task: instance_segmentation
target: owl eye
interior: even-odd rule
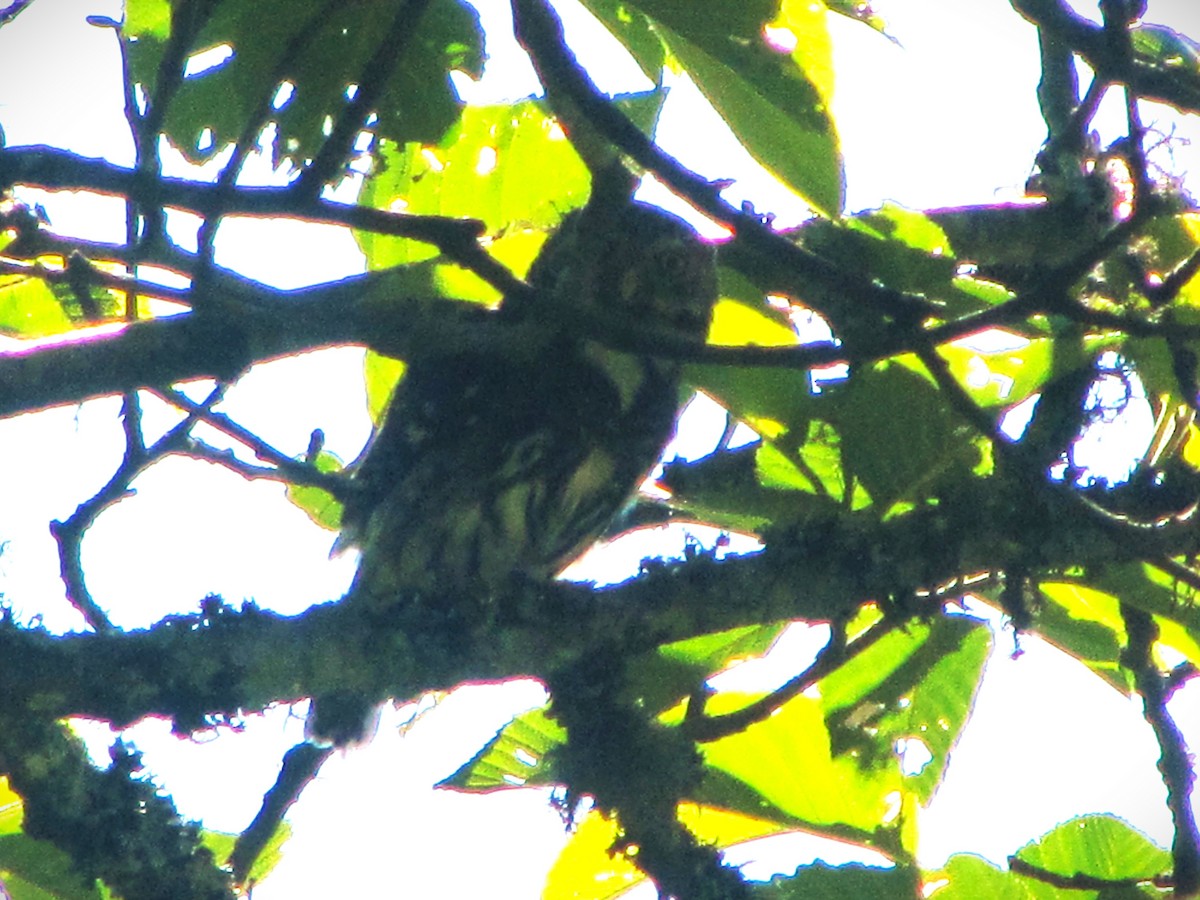
[[[707,263],[697,247],[689,246],[676,241],[663,241],[654,251],[655,272],[665,281],[673,286],[680,286],[694,280],[695,273],[704,269]]]

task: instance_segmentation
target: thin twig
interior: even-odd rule
[[[128,442],[122,461],[109,481],[93,496],[79,506],[66,521],[53,520],[49,528],[58,545],[61,576],[65,584],[67,598],[97,633],[111,632],[114,626],[89,592],[81,559],[82,537],[103,511],[131,494],[130,485],[137,476],[155,461],[186,446],[191,430],[199,416],[190,414],[147,449],[138,441]],[[220,400],[223,389],[219,385],[200,407],[206,408]]]
[[[874,626],[848,646],[831,633],[830,641],[809,667],[769,694],[732,713],[716,716],[690,715],[691,708],[681,727],[688,737],[699,742],[709,742],[743,731],[750,726],[766,719],[783,704],[806,690],[822,678],[859,655],[897,627],[894,622],[886,620]],[[837,629],[835,623],[830,628]]]
[[[293,187],[301,197],[316,198],[325,184],[332,179],[338,166],[348,157],[357,133],[365,126],[367,118],[396,67],[400,63],[409,44],[418,30],[421,19],[429,5],[429,0],[403,0],[386,33],[372,56],[363,68],[357,81],[358,87],[353,99],[345,106],[316,157],[302,173]]]
[[[89,266],[88,281],[111,290],[126,292],[130,298],[128,302],[132,304],[137,295],[154,297],[182,304],[190,304],[191,290],[172,288],[134,277],[106,272],[80,257],[80,264]],[[51,283],[68,283],[70,276],[66,268],[51,268],[40,262],[31,263],[0,257],[0,274],[15,275],[41,279]]]
[[[216,179],[215,187],[218,192],[225,192],[234,186],[247,158],[254,149],[270,114],[274,97],[294,58],[323,33],[318,26],[341,4],[340,0],[327,0],[324,4],[316,7],[294,33],[282,51],[268,82],[268,93],[264,94],[247,116],[245,125],[234,146],[233,152]],[[202,221],[198,234],[198,256],[197,279],[201,280],[213,262],[214,240],[221,216],[209,216]]]
[[[1009,856],[1008,863],[1010,871],[1052,886],[1070,890],[1109,891],[1121,888],[1133,888],[1142,884],[1152,884],[1159,888],[1168,888],[1175,884],[1174,879],[1169,876],[1157,876],[1150,878],[1107,879],[1080,873],[1069,875],[1059,874],[1027,862],[1016,856]]]
[[[171,23],[170,31],[155,77],[152,95],[147,98],[144,114],[130,121],[135,140],[135,171],[139,180],[148,182],[161,172],[158,137],[175,94],[182,85],[184,67],[194,39],[217,7],[217,0],[183,0],[170,11]],[[138,203],[142,227],[140,237],[144,242],[166,232],[163,207],[152,202]],[[136,106],[126,112],[136,112]],[[138,200],[130,193],[130,200]]]
[[[224,414],[212,411],[207,404],[197,404],[181,392],[174,389],[164,388],[153,391],[164,400],[187,412],[191,420],[200,421],[235,439],[253,451],[256,457],[272,464],[275,469],[263,469],[245,464],[228,453],[198,442],[193,449],[198,457],[216,462],[249,478],[271,478],[285,482],[323,488],[341,500],[345,498],[346,490],[344,478],[317,470],[313,465],[288,456]]]
[[[436,216],[420,216],[381,210],[320,199],[302,199],[291,187],[237,186],[221,191],[214,185],[181,178],[155,175],[149,176],[100,160],[83,158],[63,150],[42,146],[6,148],[0,154],[0,186],[27,184],[52,190],[80,190],[131,197],[148,205],[167,206],[206,216],[217,214],[256,217],[288,216],[304,221],[342,225],[379,234],[394,235],[432,243],[448,255],[483,234],[485,226],[478,220]]]
[[[18,15],[30,6],[35,0],[15,0],[12,4],[0,13],[0,25],[7,25],[16,19]]]

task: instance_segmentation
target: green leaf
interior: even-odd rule
[[[705,803],[848,840],[855,840],[867,846],[889,845],[891,852],[898,852],[898,843],[888,834],[895,825],[891,813],[894,794],[902,788],[898,770],[864,772],[852,759],[833,755],[821,701],[803,695],[790,700],[767,719],[702,747],[707,773],[697,799]],[[759,698],[727,692],[710,698],[705,711],[718,716],[743,707]]]
[[[1101,236],[1110,225],[1106,215],[1086,215],[1074,204],[1020,202],[930,210],[925,213],[948,234],[959,259],[977,264],[986,271],[1003,273],[1002,281],[1011,277],[1021,281],[1033,270],[1042,271],[1046,268],[1069,263]]]
[[[666,54],[662,41],[654,31],[647,17],[621,0],[581,0],[582,4],[603,24],[612,35],[626,47],[645,75],[656,84],[661,83]]]
[[[611,851],[620,836],[617,821],[605,818],[593,809],[573,830],[572,836],[549,873],[541,897],[546,898],[570,898],[574,900],[608,900],[622,896],[633,886],[645,880],[646,876],[623,855]],[[778,833],[782,830],[774,823],[718,808],[682,803],[678,806],[679,820],[704,844],[722,847]]]
[[[1038,583],[1039,592],[1049,601],[1037,613],[1037,632],[1065,650],[1120,692],[1128,694],[1132,686],[1127,672],[1120,667],[1120,653],[1126,641],[1124,622],[1120,615],[1118,599],[1110,594],[1099,591],[1080,583],[1060,581]]]
[[[364,360],[364,372],[369,413],[373,423],[380,424],[395,388],[405,369],[405,362],[368,351]]]
[[[700,674],[711,674],[724,667],[734,657],[758,656],[768,651],[787,623],[745,626],[711,634],[702,635],[663,645],[657,651],[659,656],[690,668]]]
[[[1143,55],[1160,68],[1176,70],[1200,75],[1200,45],[1185,35],[1161,25],[1146,24],[1130,29],[1130,35],[1135,51]]]
[[[1197,248],[1200,237],[1200,217],[1195,211],[1175,214],[1164,214],[1151,217],[1147,222],[1144,233],[1146,240],[1139,243],[1135,248],[1139,253],[1139,258],[1144,261],[1145,275],[1164,277],[1185,261]]]
[[[277,126],[271,145],[276,166],[286,159],[298,167],[317,154],[324,140],[327,119],[336,120],[347,104],[347,90],[361,80],[363,62],[371,57],[402,5],[392,2],[328,7],[318,0],[266,0],[254,4],[221,3],[189,45],[192,53],[224,46],[232,49],[232,55],[221,64],[183,80],[166,113],[162,131],[193,162],[209,159],[240,136],[261,104],[272,99],[283,82],[294,86],[290,100],[269,115]],[[483,39],[476,11],[460,0],[434,0],[418,22],[413,23],[398,65],[380,92],[373,109],[377,119],[369,128],[376,136],[400,143],[410,140],[432,143],[438,141],[459,117],[459,103],[447,76],[454,69],[478,78],[482,71]],[[159,67],[168,38],[163,32],[160,7],[147,5],[123,29],[133,79],[154,96]],[[175,6],[171,33],[185,26],[182,21],[194,7]],[[207,131],[212,142],[201,143]]]
[[[322,488],[308,485],[288,484],[286,488],[286,494],[290,502],[298,507],[317,525],[328,530],[337,530],[341,527],[342,505],[332,494]],[[311,462],[318,471],[325,473],[341,472],[344,468],[343,461],[332,453],[322,450]]]
[[[713,454],[694,461],[674,461],[666,464],[659,482],[671,491],[670,506],[718,527],[741,531],[755,531],[779,518],[793,518],[796,504],[794,495],[766,482],[759,472],[758,460],[765,445],[747,445],[736,450]]]
[[[1050,339],[1040,338],[1016,347],[1009,346],[993,351],[981,351],[960,342],[939,347],[938,353],[947,363],[956,380],[971,396],[974,401],[984,407],[1013,406],[1038,392],[1050,377],[1054,342]]]
[[[1170,102],[1178,108],[1191,112],[1200,107],[1200,44],[1183,34],[1165,26],[1149,24],[1144,24],[1129,30],[1131,41],[1138,63],[1152,68],[1157,75],[1168,77],[1171,90],[1167,91],[1165,85],[1156,89],[1156,98],[1166,94],[1170,96]]]
[[[1157,336],[1129,337],[1122,349],[1122,354],[1131,364],[1145,387],[1147,397],[1162,398],[1165,404],[1175,406],[1185,395],[1177,376],[1171,351],[1165,338]]]
[[[42,279],[23,276],[0,275],[0,333],[27,338],[34,338],[63,333],[72,330],[72,323],[53,291]]]
[[[846,490],[837,432],[826,423],[815,420],[807,423],[807,439],[796,448],[794,437],[785,432],[779,440],[766,440],[690,462],[668,462],[660,481],[673,492],[669,505],[718,526],[736,530],[755,531],[771,523],[819,520],[833,515],[844,505]],[[853,484],[851,509],[859,509],[870,505],[870,497],[859,484]],[[761,427],[764,421],[752,419],[751,423]]]
[[[812,394],[809,372],[790,369],[691,364],[685,367],[685,376],[689,383],[711,396],[738,418],[744,420],[757,430],[770,436],[777,436],[785,430],[807,433],[807,422],[820,410]]]
[[[398,144],[385,141],[380,150],[382,165],[366,180],[359,203],[381,209],[392,209],[420,215],[440,215],[481,219],[490,234],[503,234],[508,231],[543,230],[557,224],[566,212],[586,201],[590,190],[590,174],[565,134],[540,101],[526,100],[510,104],[466,108],[458,125],[439,142]],[[373,268],[420,260],[434,253],[428,246],[367,232],[356,235]],[[660,90],[617,98],[617,106],[650,129],[665,96]]]
[[[991,644],[989,631],[980,621],[959,616],[911,625],[903,631],[892,632],[817,684],[835,754],[847,754],[865,768],[896,767],[896,750],[899,740],[919,741],[933,758],[916,773],[905,776],[905,786],[923,802],[929,800],[944,774],[951,750],[967,722]]]
[[[847,472],[841,436],[836,429],[824,421],[814,420],[809,422],[805,439],[788,457],[788,461],[793,467],[793,474],[800,477],[794,486],[799,489],[812,491],[819,496],[833,499],[855,511],[871,504],[870,492]],[[768,463],[772,461],[767,447],[760,454],[760,472],[765,484],[782,483],[786,470],[777,463],[768,469]]]
[[[769,623],[738,628],[663,645],[636,660],[631,666],[628,689],[632,701],[640,708],[652,712],[658,712],[676,704],[710,676],[718,672],[735,659],[759,657],[768,651],[788,623]]]
[[[866,25],[897,43],[888,33],[886,29],[886,22],[883,17],[875,13],[871,3],[860,0],[823,0],[829,10]]]
[[[816,898],[852,898],[856,900],[895,900],[899,898],[921,896],[917,869],[899,865],[889,868],[852,863],[833,867],[819,860],[811,865],[799,867],[792,876],[777,875],[761,886],[755,886],[753,895],[756,900],[812,900]]]
[[[1146,563],[1127,563],[1107,567],[1089,580],[1092,587],[1105,591],[1154,616],[1160,630],[1159,642],[1181,654],[1194,664],[1200,665],[1200,651],[1197,647],[1200,637],[1200,593],[1157,566]],[[1175,560],[1186,566],[1187,560]]]
[[[957,417],[950,410],[940,392],[927,379],[903,365],[885,362],[859,372],[843,389],[835,393],[824,414],[841,435],[842,457],[848,473],[861,480],[874,501],[886,510],[899,500],[915,501],[932,492],[944,478],[969,471],[978,463],[978,451],[969,443]]]
[[[259,882],[266,878],[282,859],[284,845],[292,836],[292,827],[286,822],[281,822],[265,845],[248,873],[248,882]],[[219,861],[226,861],[233,851],[238,835],[205,830],[201,832],[201,842],[214,853],[214,857]]]
[[[727,283],[741,277],[727,269],[721,269],[722,297],[715,306],[707,340],[709,344],[719,346],[792,346],[798,343],[795,330],[771,314],[770,310],[762,305],[761,296],[751,303],[728,299],[725,290]]]
[[[809,420],[816,410],[809,373],[799,370],[700,364],[685,365],[684,376],[688,383],[716,399],[731,413],[768,437],[776,437],[784,430],[805,431]],[[728,267],[719,267],[718,272],[721,297],[714,310],[707,343],[728,346],[793,346],[799,342],[794,328],[764,302],[763,292],[740,273]]]
[[[896,203],[886,202],[880,208],[851,217],[846,220],[851,229],[874,235],[881,239],[894,242],[902,246],[936,256],[951,256],[954,252],[947,234],[939,224],[923,212],[909,209]]]
[[[98,882],[87,883],[74,868],[69,857],[50,842],[29,838],[22,830],[23,806],[21,799],[7,787],[7,779],[0,777],[0,881],[6,885],[14,900],[50,900],[101,900],[102,894]]]
[[[527,227],[547,227],[557,223],[567,209],[585,202],[591,182],[585,165],[551,116],[535,101],[522,101],[517,104],[466,108],[459,126],[434,146],[384,144],[380,151],[384,165],[366,182],[359,202],[377,208],[390,208],[421,215],[467,216],[483,220],[488,231],[496,233],[517,224]]]
[[[438,788],[475,792],[481,792],[555,782],[552,765],[549,756],[553,749],[565,743],[566,731],[548,716],[545,708],[530,710],[519,715],[505,726],[469,761],[447,778],[436,784]]]
[[[1154,876],[1171,871],[1172,861],[1170,853],[1154,844],[1143,834],[1121,819],[1108,815],[1091,815],[1079,817],[1064,823],[1017,851],[1016,856],[1024,862],[1045,870],[1069,877],[1076,873],[1108,880],[1148,880]]]
[[[899,290],[922,295],[943,305],[945,319],[988,308],[1012,298],[1013,294],[1002,285],[961,274],[954,247],[938,220],[926,213],[908,209],[892,202],[877,209],[835,221],[819,221],[807,224],[803,230],[803,245],[833,263]],[[854,313],[847,309],[837,319],[849,319]]]
[[[1200,665],[1200,612],[1195,605],[1191,590],[1156,567],[1140,563],[1116,564],[1087,579],[1048,581],[1038,584],[1042,594],[1051,602],[1038,613],[1038,631],[1082,661],[1119,691],[1128,694],[1132,687],[1129,674],[1120,666],[1120,652],[1127,639],[1118,604],[1122,599],[1152,615],[1159,634],[1157,645],[1167,648],[1195,665]]]
[[[787,623],[748,626],[667,644],[632,663],[629,689],[640,709],[655,711],[674,705],[707,677],[723,668],[733,659],[760,656],[769,649]],[[528,711],[516,717],[468,762],[437,786],[468,791],[484,791],[556,782],[551,751],[565,742],[566,732],[542,708]]]
[[[126,0],[124,7],[124,34],[141,39],[153,39],[164,41],[169,37],[171,24],[171,5],[169,0]]]
[[[927,896],[933,900],[1021,900],[1054,900],[1058,895],[1054,889],[1044,885],[1039,885],[1000,869],[981,857],[967,854],[956,854],[948,859],[944,867],[937,871],[924,873],[923,882],[937,887]]]
[[[953,282],[957,292],[956,298],[960,303],[947,303],[947,312],[956,315],[996,306],[1014,299],[1016,295],[1003,284],[966,274],[956,274]]]
[[[833,54],[826,29],[824,8],[798,3],[785,4],[785,14],[777,18],[778,5],[770,0],[698,6],[687,0],[641,0],[628,4],[649,15],[674,56],[754,158],[799,193],[816,209],[831,217],[841,211],[844,201],[844,177],[838,139],[828,108]],[[769,25],[790,32],[797,45],[794,52],[783,51],[767,43],[763,29]]]

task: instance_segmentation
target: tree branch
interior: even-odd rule
[[[187,445],[190,432],[203,413],[223,395],[223,389],[219,385],[202,404],[195,404],[186,417],[148,448],[141,442],[140,430],[135,436],[126,431],[126,449],[121,463],[111,479],[92,497],[80,505],[66,521],[52,521],[50,529],[59,549],[61,576],[65,586],[67,598],[96,632],[110,632],[113,627],[103,609],[96,604],[88,589],[80,555],[84,535],[102,512],[130,495],[130,485],[137,476],[156,461],[169,454],[183,450]]]
[[[1008,861],[1010,871],[1049,885],[1070,890],[1093,891],[1109,891],[1122,888],[1134,888],[1140,884],[1150,883],[1160,888],[1167,888],[1173,885],[1173,878],[1159,877],[1144,879],[1109,879],[1092,876],[1077,872],[1071,875],[1062,875],[1027,862],[1016,856],[1009,856]]]
[[[1127,59],[1109,40],[1104,26],[1097,25],[1077,14],[1062,0],[1010,0],[1014,9],[1025,18],[1075,50],[1103,81],[1126,84],[1139,97],[1169,104],[1185,112],[1200,110],[1200,90],[1195,79],[1183,77],[1167,68],[1154,67],[1145,59],[1137,56]]]
[[[276,781],[264,796],[262,804],[252,823],[239,835],[228,861],[236,885],[245,885],[254,863],[275,834],[287,812],[296,801],[305,787],[315,778],[321,766],[334,751],[333,747],[318,747],[303,741],[289,750],[285,755]]]
[[[230,274],[212,279],[213,290],[222,292],[232,309],[220,313],[190,313],[129,324],[118,332],[78,333],[69,341],[0,355],[0,380],[7,388],[0,398],[0,417],[144,387],[156,387],[196,378],[236,379],[251,364],[308,350],[365,342],[381,352],[400,357],[422,353],[435,354],[493,341],[495,346],[507,346],[545,331],[533,326],[517,330],[496,324],[480,306],[442,299],[406,297],[404,271],[360,276],[297,291],[279,292]]]
[[[126,900],[154,900],[171,897],[205,900],[233,900],[229,876],[214,864],[211,852],[201,844],[198,825],[183,822],[169,797],[160,794],[153,783],[140,777],[141,757],[118,741],[110,750],[111,765],[103,771],[92,766],[79,739],[66,726],[35,714],[5,708],[0,714],[0,766],[23,801],[23,831],[31,838],[49,840],[67,853],[86,884],[99,877]]]
[[[1158,627],[1151,615],[1122,601],[1120,610],[1128,637],[1127,645],[1122,655],[1122,662],[1133,673],[1135,688],[1142,698],[1144,715],[1153,730],[1160,749],[1158,767],[1167,790],[1167,801],[1175,828],[1172,848],[1174,885],[1178,896],[1193,896],[1200,888],[1200,836],[1192,806],[1192,796],[1196,775],[1192,768],[1193,761],[1184,738],[1167,709],[1165,681],[1152,659],[1153,644],[1158,640]]]
[[[168,207],[187,210],[205,218],[230,215],[257,217],[287,216],[304,221],[339,224],[376,233],[405,237],[430,243],[452,258],[484,233],[482,221],[436,216],[420,216],[377,210],[373,208],[302,197],[290,187],[222,186],[132,170],[43,145],[0,149],[0,189],[25,184],[50,190],[90,191],[132,198],[145,206]]]
[[[294,188],[301,197],[315,198],[326,183],[331,181],[339,165],[348,158],[357,133],[365,126],[368,115],[384,88],[388,79],[402,59],[409,43],[429,5],[429,0],[406,0],[397,11],[390,26],[371,57],[365,64],[356,81],[358,88],[354,96],[343,109],[315,159],[302,173]]]
[[[246,477],[253,478],[269,477],[286,483],[318,487],[344,501],[346,486],[344,476],[319,471],[314,465],[292,458],[273,447],[261,438],[223,414],[211,411],[206,404],[196,404],[179,391],[167,389],[155,392],[166,402],[187,411],[190,417],[203,422],[238,441],[253,451],[258,458],[270,463],[274,467],[263,469],[253,468],[203,443],[197,443],[198,455],[224,466]]]
[[[683,564],[665,564],[630,582],[605,590],[571,584],[519,585],[490,601],[488,622],[446,616],[445,605],[433,601],[405,606],[382,620],[349,597],[344,603],[314,607],[300,616],[286,617],[248,607],[237,613],[212,600],[201,615],[169,618],[146,632],[59,636],[0,622],[0,657],[8,661],[3,702],[35,704],[50,716],[87,715],[123,725],[150,713],[171,716],[182,732],[204,726],[208,716],[261,708],[277,700],[367,688],[381,696],[405,697],[469,680],[548,675],[560,662],[601,643],[646,652],[663,643],[765,621],[840,619],[867,600],[885,600],[900,589],[947,584],[964,573],[999,569],[1014,543],[1037,542],[1038,564],[1048,569],[1110,565],[1144,557],[1139,546],[1080,518],[1070,502],[1041,497],[1013,508],[1013,487],[991,479],[972,485],[937,507],[916,510],[884,523],[872,522],[868,513],[839,515],[821,523],[768,530],[763,553],[718,562],[702,554]],[[1159,542],[1178,554],[1196,550],[1200,537],[1190,528],[1155,533]],[[935,559],[923,551],[933,542],[940,548]]]
[[[732,207],[720,197],[721,184],[710,183],[658,148],[598,89],[567,48],[558,16],[544,0],[512,0],[515,31],[519,42],[537,62],[537,69],[567,97],[605,138],[705,214],[735,230],[737,238],[757,260],[756,264],[793,285],[803,281],[805,289],[799,292],[813,307],[826,314],[823,300],[838,305],[854,305],[905,320],[920,314],[936,314],[936,310],[927,300],[879,285],[853,271],[846,270],[799,246],[768,227],[757,215]]]
[[[690,738],[702,742],[710,742],[744,730],[750,726],[766,719],[786,702],[802,693],[817,682],[873,645],[881,638],[895,630],[897,622],[885,621],[876,625],[846,648],[843,637],[831,636],[830,642],[809,667],[766,696],[734,712],[717,716],[692,715],[692,704],[688,709],[688,716],[681,727]]]

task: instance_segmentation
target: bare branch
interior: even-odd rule
[[[318,747],[306,741],[291,748],[285,755],[276,781],[264,796],[262,804],[252,823],[239,835],[228,861],[236,885],[253,887],[246,884],[250,871],[258,857],[276,832],[287,812],[296,801],[305,787],[315,778],[320,768],[334,751],[333,747]]]
[[[225,187],[152,173],[144,174],[99,160],[80,157],[59,149],[39,146],[0,149],[0,187],[27,184],[52,190],[80,190],[131,197],[143,205],[183,209],[205,217],[236,215],[259,217],[289,216],[301,220],[345,225],[362,230],[411,238],[434,244],[450,256],[483,233],[483,222],[439,216],[416,216],[333,202],[325,199],[304,199],[291,188],[245,186]]]
[[[93,497],[81,504],[66,521],[52,521],[50,530],[58,545],[61,573],[66,589],[67,598],[97,633],[111,631],[113,627],[106,614],[93,599],[87,587],[80,556],[83,536],[103,511],[130,495],[130,485],[135,477],[163,456],[183,450],[187,445],[191,429],[198,420],[198,415],[220,399],[224,388],[218,387],[183,420],[147,449],[142,442],[140,431],[135,436],[126,431],[126,448],[121,464],[110,480]]]
[[[1200,836],[1191,802],[1196,777],[1186,742],[1167,709],[1165,680],[1152,659],[1153,646],[1158,637],[1158,627],[1151,615],[1122,601],[1120,610],[1128,637],[1127,645],[1122,655],[1122,662],[1133,673],[1136,691],[1142,696],[1144,715],[1154,733],[1160,748],[1158,767],[1167,790],[1167,802],[1174,826],[1174,837],[1172,849],[1174,885],[1178,896],[1193,896],[1200,888]]]
[[[1059,874],[1027,862],[1016,856],[1010,856],[1008,860],[1010,871],[1052,886],[1071,890],[1110,891],[1121,888],[1133,888],[1139,885],[1148,883],[1160,888],[1170,888],[1174,883],[1173,878],[1161,876],[1147,879],[1107,879],[1080,873],[1068,875]]]
[[[847,647],[836,633],[809,667],[769,694],[735,712],[714,717],[698,715],[688,717],[682,725],[685,734],[698,742],[710,742],[744,730],[751,725],[765,720],[784,703],[802,693],[821,679],[874,645],[879,639],[895,630],[898,622],[884,621],[873,627]],[[689,703],[689,714],[693,707]]]

